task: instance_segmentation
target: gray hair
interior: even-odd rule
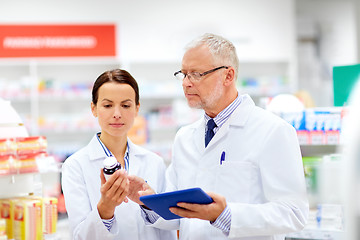
[[[205,34],[195,39],[188,44],[185,48],[186,51],[200,46],[205,44],[209,49],[210,53],[211,53],[216,64],[221,64],[227,66],[232,66],[235,71],[235,79],[237,79],[239,65],[239,61],[237,55],[235,46],[228,40],[220,36],[213,34],[209,33],[205,33]]]

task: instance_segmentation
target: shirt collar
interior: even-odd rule
[[[101,152],[99,153],[94,154],[92,159],[104,158],[108,156],[112,156],[112,154],[111,152],[100,139],[101,132],[97,132],[99,133],[96,133],[92,140],[90,144],[94,144],[98,146],[94,149],[93,153],[97,152]],[[127,147],[124,156],[125,163],[126,161],[130,161],[129,160],[130,153],[129,155],[130,150],[129,139],[127,139]]]
[[[216,116],[213,119],[217,127],[214,129],[217,129],[221,127],[228,119],[237,107],[241,104],[242,100],[242,96],[239,95],[239,92],[235,100],[224,109]],[[204,117],[204,119],[207,126],[207,122],[211,119],[205,112]]]

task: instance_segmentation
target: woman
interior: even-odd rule
[[[165,167],[163,161],[158,155],[132,143],[127,136],[128,132],[132,126],[139,110],[139,92],[137,82],[127,71],[118,69],[105,72],[98,77],[93,86],[92,95],[91,111],[97,119],[102,130],[94,136],[88,145],[75,153],[66,160],[63,166],[62,179],[62,186],[73,239],[127,239],[132,240],[139,239],[175,239],[176,233],[145,226],[144,221],[141,215],[143,210],[138,205],[127,198],[129,191],[129,182],[128,175],[135,175],[144,179],[159,192],[165,191]],[[104,158],[114,156],[123,168],[117,171],[106,181],[102,170]]]

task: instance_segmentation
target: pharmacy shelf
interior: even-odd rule
[[[0,187],[1,185],[0,194],[0,198],[8,198],[26,196],[30,194],[36,194],[42,196],[43,186],[46,186],[50,181],[42,181],[42,178],[49,175],[54,175],[58,176],[60,173],[61,163],[57,162],[53,156],[46,155],[36,159],[36,164],[37,166],[36,171],[28,172],[21,172],[21,168],[18,170],[5,174],[0,174]]]
[[[288,240],[337,240],[343,240],[346,234],[342,231],[328,230],[308,229],[304,229],[303,231],[294,233],[288,234],[285,239]]]
[[[313,145],[310,144],[306,145],[300,145],[301,151],[303,156],[322,156],[336,153],[341,146],[342,145],[332,145],[334,144],[328,145]]]
[[[26,196],[35,191],[36,187],[35,182],[35,178],[34,180],[35,174],[33,173],[28,173],[24,174],[18,174],[4,175],[0,175],[0,183],[1,189],[0,194],[0,198],[6,198],[17,197]]]

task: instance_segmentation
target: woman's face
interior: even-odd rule
[[[91,103],[91,107],[93,115],[98,118],[98,121],[101,128],[101,133],[102,137],[109,136],[116,137],[127,136],[127,133],[133,125],[135,117],[136,117],[140,106],[135,104],[135,91],[130,85],[113,82],[107,82],[101,86],[98,90],[98,100],[97,104]]]

